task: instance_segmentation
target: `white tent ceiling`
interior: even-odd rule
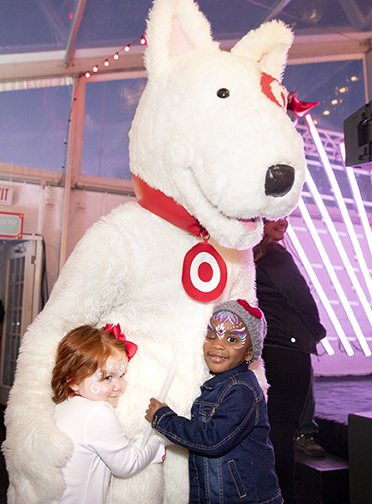
[[[130,44],[131,50],[106,70],[110,72],[142,68],[143,47],[138,42],[145,32],[147,15],[153,0],[10,0],[1,4],[0,57],[0,82],[79,75],[117,52],[123,51],[123,46]],[[221,47],[229,48],[234,42],[249,30],[272,18],[279,18],[294,28],[295,42],[289,56],[294,62],[359,57],[370,50],[372,33],[372,0],[199,0],[200,7],[210,21],[215,39],[221,41]]]

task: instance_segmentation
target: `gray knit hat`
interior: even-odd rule
[[[230,300],[215,306],[213,310],[213,315],[218,312],[225,311],[231,312],[240,317],[248,329],[252,344],[253,354],[252,361],[256,360],[260,357],[262,350],[263,340],[266,334],[267,324],[263,312],[258,308],[250,306],[246,300],[239,299],[237,300]]]

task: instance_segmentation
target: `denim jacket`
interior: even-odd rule
[[[206,382],[201,388],[202,393],[195,401],[192,407],[190,420],[179,416],[168,407],[161,407],[153,417],[152,426],[171,441],[189,450],[189,471],[190,489],[189,504],[233,504],[237,503],[274,504],[282,504],[282,499],[274,467],[274,453],[269,437],[269,425],[265,398],[253,372],[247,369],[247,365],[244,363],[235,368],[217,375]]]

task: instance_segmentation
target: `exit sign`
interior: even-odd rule
[[[0,186],[0,205],[10,205],[12,204],[13,194],[13,189],[8,187]]]

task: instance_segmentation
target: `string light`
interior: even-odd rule
[[[122,49],[125,53],[129,53],[131,49],[131,43],[128,43],[115,53],[112,57],[113,61],[118,61],[120,57],[119,53]],[[84,74],[88,80],[91,76],[91,72],[96,73],[99,71],[99,66],[98,64],[94,66],[93,66],[91,70],[86,71]],[[106,58],[103,62],[99,63],[102,64],[106,68],[110,66],[110,58]],[[139,40],[140,45],[146,45],[147,42],[144,34]],[[134,43],[135,41],[131,42]]]

